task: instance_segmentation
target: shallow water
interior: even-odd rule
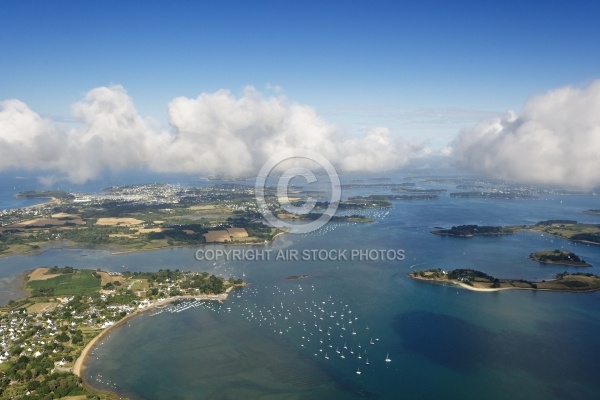
[[[435,236],[429,233],[433,226],[466,223],[528,223],[547,218],[577,218],[586,201],[580,198],[564,201],[562,211],[556,210],[556,200],[496,202],[494,208],[485,202],[444,199],[434,206],[426,202],[396,203],[393,211],[376,214],[376,224],[331,224],[321,231],[299,237],[287,235],[270,247],[273,251],[323,249],[403,249],[407,258],[402,261],[288,261],[196,263],[194,267],[243,277],[251,284],[222,305],[193,307],[180,313],[144,317],[119,330],[98,349],[97,359],[90,359],[87,375],[92,384],[100,373],[126,395],[161,399],[167,392],[174,398],[234,398],[238,397],[295,398],[346,398],[357,396],[380,398],[480,398],[483,392],[489,398],[594,398],[598,388],[600,340],[595,333],[600,328],[599,293],[581,294],[514,291],[479,293],[409,280],[405,274],[413,268],[475,267],[495,276],[543,280],[570,268],[545,266],[530,261],[526,256],[535,249],[556,247],[573,250],[593,264],[600,265],[600,248],[526,232],[510,236],[464,239]],[[170,253],[178,261],[186,253],[185,249],[171,253],[158,252],[159,259]],[[128,265],[141,265],[141,255],[129,256]],[[286,280],[289,275],[309,275],[306,279]],[[359,343],[368,353],[358,360]],[[389,352],[391,363],[383,361]],[[348,323],[350,315],[359,318]]]
[[[147,313],[114,330],[88,359],[86,377],[92,385],[135,398],[354,398],[431,398],[492,399],[520,398],[535,399],[594,399],[600,388],[600,326],[599,293],[580,294],[515,291],[480,293],[410,280],[406,273],[415,268],[475,268],[501,278],[547,279],[564,270],[578,271],[571,267],[544,266],[527,259],[528,254],[539,249],[558,248],[573,251],[595,266],[584,271],[596,273],[600,262],[600,246],[579,244],[535,233],[523,232],[510,236],[463,239],[433,235],[429,232],[436,226],[447,227],[460,224],[528,224],[547,219],[568,219],[600,223],[600,217],[580,213],[584,210],[599,207],[594,196],[561,196],[530,200],[452,199],[444,196],[436,201],[395,201],[393,210],[370,210],[374,224],[330,224],[312,234],[282,236],[264,249],[297,251],[331,249],[344,250],[403,249],[405,260],[286,261],[195,261],[193,247],[114,256],[103,250],[52,250],[33,256],[16,256],[0,260],[0,278],[8,278],[21,271],[42,265],[65,265],[113,270],[153,271],[162,268],[188,269],[244,278],[250,285],[234,293],[225,304],[203,303],[180,312]],[[308,275],[307,279],[287,280],[290,275]]]

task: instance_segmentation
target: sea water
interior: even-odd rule
[[[539,233],[521,232],[511,236],[460,238],[438,236],[430,233],[436,226],[448,227],[461,224],[497,225],[528,224],[547,219],[568,219],[600,223],[600,217],[580,213],[598,206],[595,196],[549,196],[533,200],[454,199],[444,196],[434,201],[395,201],[392,210],[368,210],[375,222],[367,224],[335,223],[306,235],[283,235],[264,249],[302,251],[317,249],[403,249],[404,260],[345,260],[196,261],[194,248],[173,249],[117,256],[101,250],[55,249],[33,256],[3,258],[0,270],[4,278],[38,265],[66,265],[114,270],[153,271],[163,268],[204,271],[243,278],[249,285],[233,292],[225,303],[202,302],[181,312],[146,313],[117,328],[96,347],[87,362],[86,379],[93,386],[135,398],[249,398],[380,398],[384,399],[459,398],[595,399],[600,389],[600,309],[600,293],[560,293],[517,291],[484,293],[410,280],[407,275],[411,270],[429,268],[474,268],[500,278],[547,279],[562,271],[582,271],[576,268],[541,265],[526,258],[535,250],[559,248],[575,252],[595,267],[583,271],[595,273],[600,263],[600,246],[579,244]],[[286,279],[294,275],[308,275],[303,279]]]

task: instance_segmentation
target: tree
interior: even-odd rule
[[[27,383],[27,388],[29,391],[33,391],[40,387],[40,382],[36,380],[32,380]]]
[[[56,336],[56,339],[61,342],[65,342],[69,341],[69,335],[64,332],[62,332],[62,333]]]

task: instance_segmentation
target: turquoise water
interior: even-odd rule
[[[598,273],[600,246],[578,244],[535,233],[520,233],[510,236],[463,239],[431,235],[431,229],[465,223],[488,224],[529,224],[541,220],[558,218],[600,223],[600,217],[579,213],[599,206],[595,196],[563,196],[529,200],[490,200],[442,198],[434,202],[396,202],[392,211],[372,211],[374,224],[329,224],[323,230],[304,235],[285,235],[266,248],[271,250],[352,249],[403,249],[406,257],[403,261],[237,261],[201,262],[194,260],[195,249],[179,249],[115,256],[100,250],[51,250],[35,256],[0,259],[0,279],[39,265],[65,265],[123,270],[189,269],[243,277],[250,285],[232,294],[224,304],[204,303],[177,313],[145,314],[114,330],[94,351],[87,364],[86,377],[92,385],[134,398],[163,399],[231,398],[314,399],[378,398],[385,399],[459,398],[464,399],[595,399],[600,388],[600,293],[581,294],[514,291],[479,293],[410,280],[406,275],[412,268],[477,268],[492,275],[505,278],[545,279],[570,268],[538,265],[526,257],[533,251],[545,248],[561,248],[573,251],[595,266],[584,271]],[[287,280],[287,276],[307,274],[307,279]]]

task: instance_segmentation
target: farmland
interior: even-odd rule
[[[100,288],[101,282],[100,276],[96,272],[89,270],[76,270],[71,273],[60,274],[44,280],[29,280],[26,284],[25,288],[31,292],[33,296],[44,295],[66,296],[90,294],[97,292]]]

